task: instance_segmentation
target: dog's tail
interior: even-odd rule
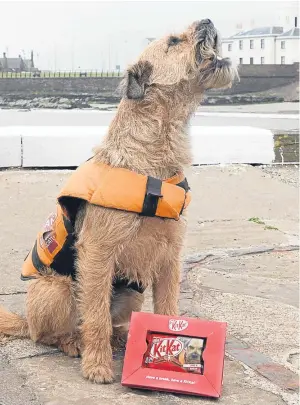
[[[29,329],[27,320],[19,315],[7,311],[2,307],[0,307],[0,333],[7,335],[19,337],[29,337]]]

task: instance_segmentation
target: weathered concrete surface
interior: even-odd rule
[[[298,330],[298,207],[297,168],[255,168],[247,166],[230,166],[226,167],[193,167],[188,175],[193,194],[193,199],[189,215],[189,229],[185,252],[186,258],[183,270],[180,307],[183,314],[228,322],[228,328],[223,393],[219,403],[223,405],[265,405],[298,404],[297,371],[299,365]],[[142,404],[146,401],[150,404],[188,405],[196,402],[210,405],[211,400],[121,388],[120,381],[123,356],[116,356],[115,365],[117,381],[114,385],[100,386],[84,381],[80,374],[80,360],[68,358],[54,349],[23,340],[0,338],[0,405],[34,404],[63,405],[79,404],[96,405]],[[47,171],[2,171],[0,175],[0,304],[19,312],[24,312],[26,283],[19,281],[20,267],[23,259],[31,245],[38,230],[48,213],[53,209],[55,196],[69,172]],[[145,311],[151,310],[151,298],[149,293],[145,305]]]

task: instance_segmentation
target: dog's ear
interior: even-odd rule
[[[129,68],[126,73],[125,76],[120,85],[119,91],[121,96],[130,99],[139,100],[143,99],[147,85],[149,85],[149,79],[151,75],[152,71],[152,66],[149,62],[145,61],[140,61]]]

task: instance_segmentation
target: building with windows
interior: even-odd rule
[[[292,64],[299,61],[299,51],[300,41],[299,28],[295,27],[285,32],[284,31],[283,27],[271,26],[273,27],[268,27],[256,28],[249,31],[240,32],[222,41],[222,55],[225,57],[230,57],[236,64]]]
[[[299,62],[299,58],[300,48],[299,50],[300,43],[299,28],[295,28],[283,33],[276,38],[275,61],[276,64],[291,64],[295,62]]]

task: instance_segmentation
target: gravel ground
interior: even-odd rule
[[[261,166],[260,168],[266,175],[285,183],[295,187],[298,187],[299,183],[299,165],[269,165],[267,166]]]

